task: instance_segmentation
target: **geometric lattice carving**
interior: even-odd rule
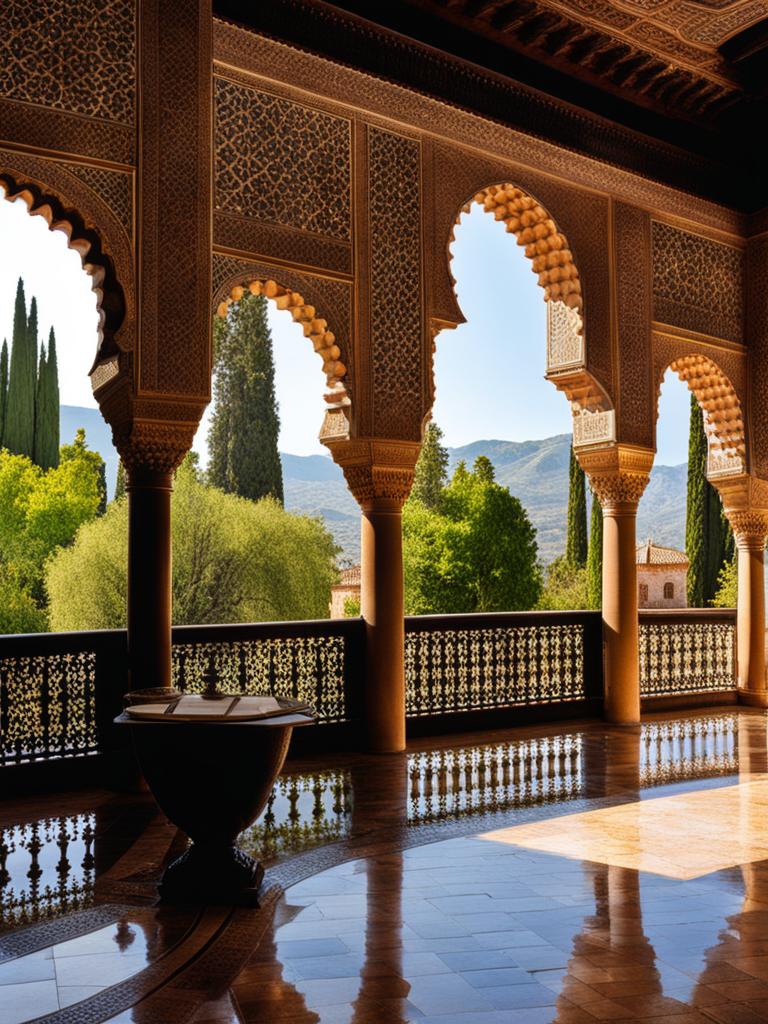
[[[84,650],[72,654],[57,653],[28,657],[8,657],[0,659],[0,765],[30,761],[34,759],[93,753],[98,748],[95,719],[95,686],[96,656],[93,651]]]
[[[513,625],[495,628],[419,630],[405,633],[406,712],[408,716],[443,714],[540,703],[582,700],[586,698],[584,660],[584,626],[570,623],[551,625]]]
[[[371,294],[372,385],[375,431],[379,437],[420,439],[422,418],[421,395],[422,322],[421,311],[421,151],[419,142],[386,131],[370,128],[369,133],[369,178],[368,185]]]
[[[304,636],[192,643],[174,643],[173,648],[173,685],[186,692],[199,693],[205,688],[205,675],[213,665],[221,691],[228,692],[291,698],[306,702],[315,709],[319,723],[343,722],[347,717],[344,680],[345,656],[345,638],[337,636]]]
[[[220,210],[344,240],[351,238],[351,126],[350,121],[217,77],[215,81],[215,207]]]
[[[684,622],[641,622],[639,635],[640,683],[641,695],[650,696],[735,689],[737,684],[735,677],[735,622],[714,622],[703,620]]]
[[[135,3],[130,0],[79,0],[75,3],[67,0],[7,0],[3,6],[0,39],[0,96],[125,125],[132,125],[135,88]]]
[[[63,166],[87,185],[106,203],[123,226],[129,239],[133,234],[133,212],[132,179],[130,173],[72,163],[61,162]]]
[[[547,347],[547,367],[548,371],[584,362],[584,341],[582,335],[582,323],[579,311],[560,300],[552,300],[547,303],[548,330]]]
[[[690,233],[660,222],[652,221],[652,249],[654,312],[655,320],[709,335],[735,341],[743,341],[743,312],[744,262],[742,250]]]

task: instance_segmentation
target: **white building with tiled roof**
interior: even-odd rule
[[[650,538],[644,543],[636,547],[638,598],[639,608],[687,608],[686,580],[688,567],[688,559],[685,553],[676,549],[657,545]]]
[[[359,564],[341,570],[339,582],[331,588],[330,618],[345,618],[345,604],[348,599],[359,603],[361,594],[361,568]]]

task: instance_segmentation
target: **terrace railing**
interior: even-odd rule
[[[640,613],[639,650],[641,697],[651,697],[696,694],[736,689],[736,612],[732,609],[681,609],[677,610],[645,610]]]
[[[416,717],[491,710],[512,707],[571,702],[603,698],[601,620],[599,612],[528,612],[410,617],[406,619],[405,659],[407,716]]]
[[[405,651],[408,717],[415,723],[431,723],[447,728],[516,721],[523,708],[546,709],[550,717],[596,712],[603,693],[601,621],[599,612],[535,612],[415,617],[407,618]],[[72,761],[115,749],[113,723],[128,685],[125,631],[94,632],[0,637],[0,767],[66,759]],[[209,671],[214,670],[224,689],[296,697],[314,705],[326,744],[333,745],[340,730],[355,742],[359,735],[364,689],[365,626],[361,619],[211,626],[176,627],[173,634],[173,680],[182,691],[199,692]],[[695,695],[735,689],[735,613],[727,610],[642,612],[640,623],[641,690],[644,697]]]

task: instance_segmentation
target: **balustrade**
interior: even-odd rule
[[[414,719],[446,718],[459,713],[548,705],[576,706],[603,698],[601,621],[598,612],[554,612],[410,617],[405,622],[405,662],[408,716]],[[0,766],[88,756],[111,748],[111,723],[128,683],[125,631],[94,632],[0,637]],[[359,742],[365,684],[365,628],[361,619],[173,628],[173,681],[180,689],[199,693],[209,672],[214,671],[223,690],[248,693],[266,693],[305,700],[317,709],[318,725],[349,728]],[[729,610],[645,611],[640,616],[640,678],[643,697],[696,694],[735,689],[735,614]]]

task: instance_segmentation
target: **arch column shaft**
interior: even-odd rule
[[[768,528],[768,510],[742,509],[728,508],[726,504],[726,513],[733,529],[737,550],[738,566],[737,617],[737,675],[740,701],[753,706],[768,707],[768,689],[766,685],[764,565],[764,552]],[[726,491],[725,501],[731,496]]]
[[[366,724],[370,749],[383,752],[404,750],[405,746],[404,604],[402,538],[402,513],[400,509],[377,510],[369,508],[363,511],[361,525],[361,611],[366,631]]]
[[[366,646],[364,693],[364,718],[367,747],[371,751],[384,753],[404,750],[406,737],[402,507],[411,490],[420,443],[359,438],[351,440],[326,440],[335,461],[341,466],[350,489],[361,507],[361,612],[365,624]]]
[[[172,570],[171,503],[173,477],[171,471],[134,471],[128,474],[129,527],[128,550],[128,611],[127,615],[130,689],[171,686]]]
[[[764,552],[762,547],[738,545],[737,653],[738,669],[738,685],[741,690],[757,694],[765,689],[765,607],[764,584]]]
[[[610,721],[622,724],[637,724],[640,720],[639,638],[636,556],[636,517],[639,500],[647,485],[654,452],[621,443],[607,447],[575,452],[588,476],[592,489],[600,503],[603,514],[602,616],[603,624],[605,717]]]
[[[636,559],[636,505],[629,507],[603,507],[603,601],[602,605],[605,684],[605,714],[609,721],[624,723],[635,723],[640,721],[639,642]]]

